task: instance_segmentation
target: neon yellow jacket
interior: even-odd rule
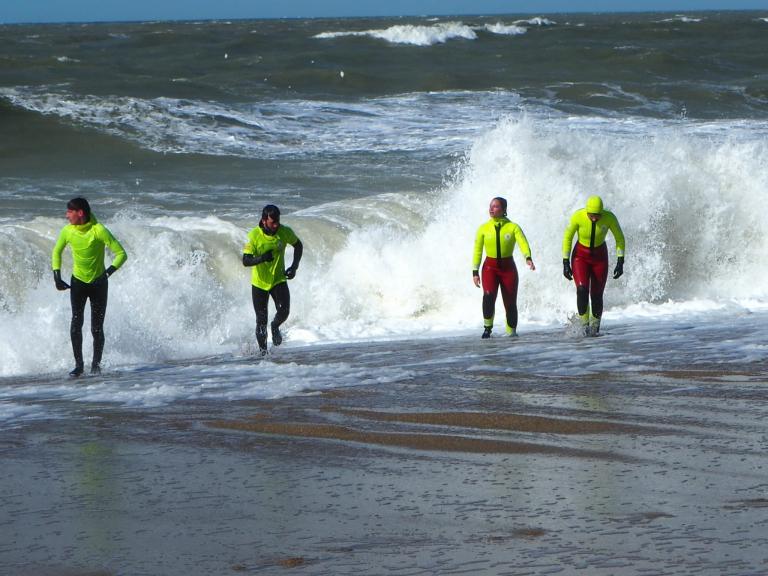
[[[492,218],[478,228],[475,240],[473,258],[473,271],[478,270],[481,262],[483,250],[485,250],[487,256],[493,258],[505,258],[512,257],[515,244],[519,244],[520,250],[526,259],[531,257],[529,245],[525,236],[520,226],[503,216],[502,218]]]
[[[259,225],[248,233],[248,240],[243,250],[244,254],[259,256],[269,251],[273,252],[273,260],[261,263],[252,267],[251,279],[252,285],[267,291],[281,282],[286,282],[284,258],[287,245],[295,245],[299,240],[291,228],[281,224],[274,235],[267,235]]]
[[[588,217],[587,209],[583,208],[575,212],[572,216],[564,234],[562,247],[564,260],[570,258],[573,236],[577,233],[577,240],[582,246],[593,248],[604,244],[609,229],[615,239],[617,256],[624,257],[625,239],[621,228],[615,215],[607,210],[603,210],[600,219],[594,223]]]
[[[71,247],[73,258],[73,268],[72,275],[79,280],[86,283],[91,283],[103,275],[105,270],[104,261],[104,250],[107,246],[113,254],[114,258],[111,265],[117,270],[127,259],[127,255],[122,245],[118,242],[107,228],[98,222],[95,216],[91,214],[90,221],[81,225],[68,224],[61,230],[52,254],[52,270],[61,270],[61,254],[68,243]]]

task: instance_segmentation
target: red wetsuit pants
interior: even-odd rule
[[[507,323],[509,327],[516,329],[518,316],[516,303],[519,278],[513,257],[499,259],[487,257],[483,264],[481,274],[483,293],[483,316],[486,321],[490,320],[494,317],[496,297],[500,286],[502,297],[506,312]]]
[[[577,243],[572,253],[571,262],[573,277],[577,290],[577,307],[580,315],[586,314],[589,307],[589,300],[591,300],[593,317],[601,317],[603,309],[603,294],[608,276],[608,252],[606,243],[594,248],[590,248]]]

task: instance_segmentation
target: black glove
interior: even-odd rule
[[[565,258],[563,260],[563,274],[566,279],[571,280],[573,279],[573,274],[569,259]]]
[[[285,275],[287,279],[292,279],[296,276],[297,267],[293,265],[290,266],[290,267],[285,270]]]
[[[69,284],[68,284],[61,279],[61,275],[60,270],[53,270],[54,279],[55,285],[57,290],[62,291],[66,290],[70,288]]]
[[[623,275],[624,257],[619,257],[618,256],[616,265],[613,274],[613,278],[616,279]]]

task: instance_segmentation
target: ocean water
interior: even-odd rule
[[[768,378],[768,211],[768,11],[750,12],[262,21],[176,22],[0,26],[0,501],[0,572],[12,574],[167,574],[277,573],[296,565],[306,574],[393,573],[760,574],[766,565],[766,382]],[[126,246],[129,261],[110,281],[103,375],[70,380],[69,297],[54,288],[49,262],[69,197],[88,196],[95,213]],[[572,326],[576,291],[561,275],[561,239],[568,217],[595,193],[619,216],[627,241],[625,275],[608,283],[601,338],[582,338]],[[481,295],[470,278],[473,236],[494,195],[508,197],[510,218],[523,226],[538,269],[520,268],[520,337],[481,340]],[[256,357],[249,270],[241,265],[242,248],[265,203],[277,203],[305,246],[282,346]],[[92,344],[85,322],[85,360]]]
[[[536,272],[520,267],[520,346],[533,334],[533,372],[590,371],[723,363],[731,367],[764,359],[768,300],[768,213],[764,208],[768,179],[768,12],[704,12],[680,14],[558,15],[431,18],[30,25],[0,26],[0,375],[3,379],[0,420],[3,426],[58,414],[51,400],[159,407],[179,400],[273,398],[314,388],[408,379],[419,366],[359,365],[337,352],[352,344],[444,338],[477,339],[481,327],[480,294],[470,280],[472,240],[493,195],[509,198],[509,217],[521,225],[532,247]],[[111,279],[104,378],[84,386],[62,380],[72,363],[69,341],[69,298],[53,288],[49,256],[64,219],[65,201],[78,194],[88,197],[95,213],[126,246],[129,262]],[[627,241],[625,276],[607,285],[603,336],[594,353],[562,363],[574,342],[566,326],[575,309],[574,287],[562,278],[560,248],[567,217],[595,193],[619,216]],[[240,263],[243,243],[265,203],[277,203],[305,246],[303,264],[291,285],[292,313],[284,327],[285,349],[327,347],[328,357],[303,364],[294,353],[289,362],[252,360],[254,321],[247,270]],[[690,330],[726,330],[732,336],[705,349]],[[642,355],[634,354],[640,334],[653,334]]]

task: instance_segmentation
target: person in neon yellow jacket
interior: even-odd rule
[[[617,262],[613,274],[613,279],[618,279],[623,273],[625,249],[625,238],[616,216],[611,212],[604,209],[602,199],[598,196],[592,196],[587,199],[586,207],[576,211],[572,216],[564,234],[562,247],[563,261],[563,273],[566,279],[575,281],[577,294],[577,308],[585,335],[595,336],[599,333],[601,318],[604,306],[603,295],[608,275],[609,264],[606,238],[609,231],[613,234],[616,245]],[[574,234],[578,237],[575,247],[571,250]]]
[[[77,197],[69,201],[67,205],[66,217],[69,222],[60,232],[52,254],[52,264],[55,286],[60,292],[69,289],[72,312],[70,331],[72,345],[76,366],[70,373],[73,378],[83,374],[84,368],[82,345],[82,330],[86,301],[90,299],[91,307],[91,331],[93,338],[93,355],[90,373],[99,374],[105,339],[103,327],[107,304],[108,290],[108,279],[128,259],[125,250],[106,227],[99,223],[91,211],[90,205],[86,199]],[[61,279],[62,252],[67,245],[71,247],[73,259],[73,270],[69,285]],[[105,269],[104,260],[105,246],[113,253],[114,258],[110,266]]]
[[[267,344],[268,301],[271,296],[275,305],[276,312],[271,325],[272,340],[274,345],[281,345],[282,337],[279,327],[287,319],[290,309],[290,292],[286,281],[294,278],[303,253],[303,245],[291,228],[280,224],[280,209],[274,205],[266,205],[263,209],[260,224],[249,232],[247,242],[243,250],[242,262],[244,266],[251,267],[252,300],[257,320],[256,337],[261,354],[266,354]],[[288,244],[293,246],[293,260],[290,267],[285,268],[285,250]]]
[[[501,197],[496,197],[491,200],[489,207],[490,220],[480,226],[477,231],[475,239],[472,266],[473,281],[476,287],[481,287],[480,264],[484,250],[487,255],[482,267],[482,286],[483,290],[482,309],[484,324],[483,339],[490,338],[493,327],[497,294],[500,287],[506,313],[506,333],[511,336],[516,336],[518,317],[517,303],[518,273],[513,257],[514,246],[518,245],[525,258],[527,265],[531,270],[535,270],[528,242],[520,226],[507,218],[507,200]]]

